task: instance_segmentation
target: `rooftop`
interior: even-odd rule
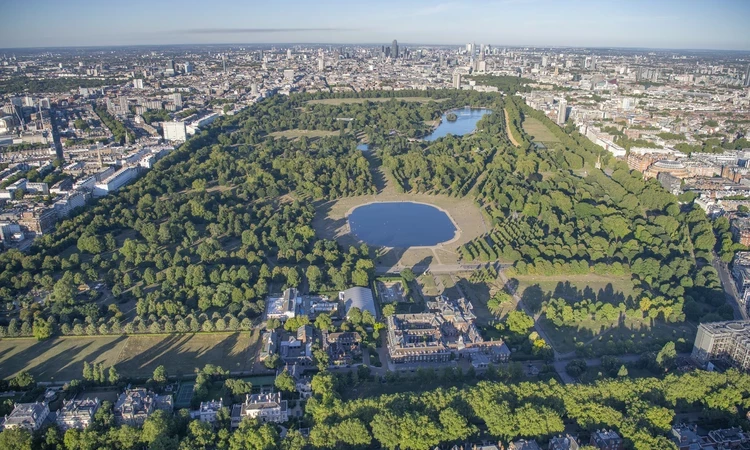
[[[278,318],[283,316],[292,317],[294,316],[299,296],[297,289],[293,288],[288,288],[282,293],[278,294],[269,294],[267,301],[267,317],[274,317]]]

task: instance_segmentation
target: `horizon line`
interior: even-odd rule
[[[22,50],[69,49],[125,48],[130,47],[174,47],[181,46],[185,47],[192,46],[254,46],[295,45],[344,46],[348,45],[359,46],[375,46],[390,45],[390,43],[364,42],[336,43],[316,42],[227,42],[223,43],[199,43],[147,44],[122,44],[100,45],[31,46],[25,47],[0,47],[0,51]],[[750,49],[693,48],[624,46],[596,46],[562,45],[536,45],[514,44],[484,44],[495,47],[518,48],[578,49],[646,50],[669,51],[729,52],[750,53]],[[443,47],[463,47],[467,44],[444,44],[404,42],[399,42],[399,45]]]

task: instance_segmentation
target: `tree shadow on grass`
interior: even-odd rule
[[[23,370],[29,371],[37,381],[66,381],[82,377],[83,361],[92,363],[97,361],[101,355],[118,346],[126,337],[121,335],[105,344],[97,347],[84,357],[80,357],[90,348],[97,345],[96,338],[90,338],[91,340],[66,348],[62,348],[63,339],[67,340],[76,339],[75,337],[57,338],[39,342],[3,361],[0,370],[0,376],[9,377]],[[43,356],[46,358],[42,361],[31,362]]]
[[[164,365],[170,375],[180,376],[193,373],[196,368],[201,368],[208,364],[220,366],[230,371],[242,371],[249,370],[242,361],[238,367],[230,358],[240,339],[240,332],[228,334],[218,343],[206,342],[199,346],[200,341],[193,341],[194,338],[200,340],[203,335],[199,334],[179,334],[164,336],[162,340],[136,354],[126,355],[118,365],[120,372],[143,377],[149,376],[158,365]],[[206,334],[205,336],[217,337],[222,335],[216,334]],[[241,357],[243,352],[239,352],[235,357]]]
[[[543,291],[539,284],[535,284],[525,288],[521,295],[521,299],[523,303],[533,314],[540,313],[542,304],[550,299],[550,294]]]
[[[343,237],[346,245],[354,245],[357,241],[355,237],[347,234],[347,218],[343,217],[338,219],[331,218],[330,212],[336,201],[329,201],[327,202],[317,202],[315,205],[315,213],[312,225],[318,237],[331,240],[338,240]]]

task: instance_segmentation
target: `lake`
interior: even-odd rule
[[[412,202],[379,202],[360,206],[354,209],[348,217],[350,232],[359,239],[371,246],[395,247],[404,248],[422,246],[432,246],[451,240],[456,236],[457,228],[447,213],[433,206],[425,204]]]
[[[476,124],[483,116],[492,112],[490,109],[482,108],[463,108],[446,112],[442,117],[440,125],[430,134],[423,138],[426,141],[434,141],[449,134],[456,136],[461,136],[473,132],[476,128]],[[447,121],[447,114],[451,112],[457,115],[457,120],[453,122]]]

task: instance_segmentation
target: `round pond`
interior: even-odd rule
[[[377,202],[363,205],[355,208],[348,216],[348,220],[350,232],[359,239],[371,246],[396,247],[403,248],[436,245],[453,239],[458,231],[456,226],[447,213],[436,207],[427,204],[411,202]]]

